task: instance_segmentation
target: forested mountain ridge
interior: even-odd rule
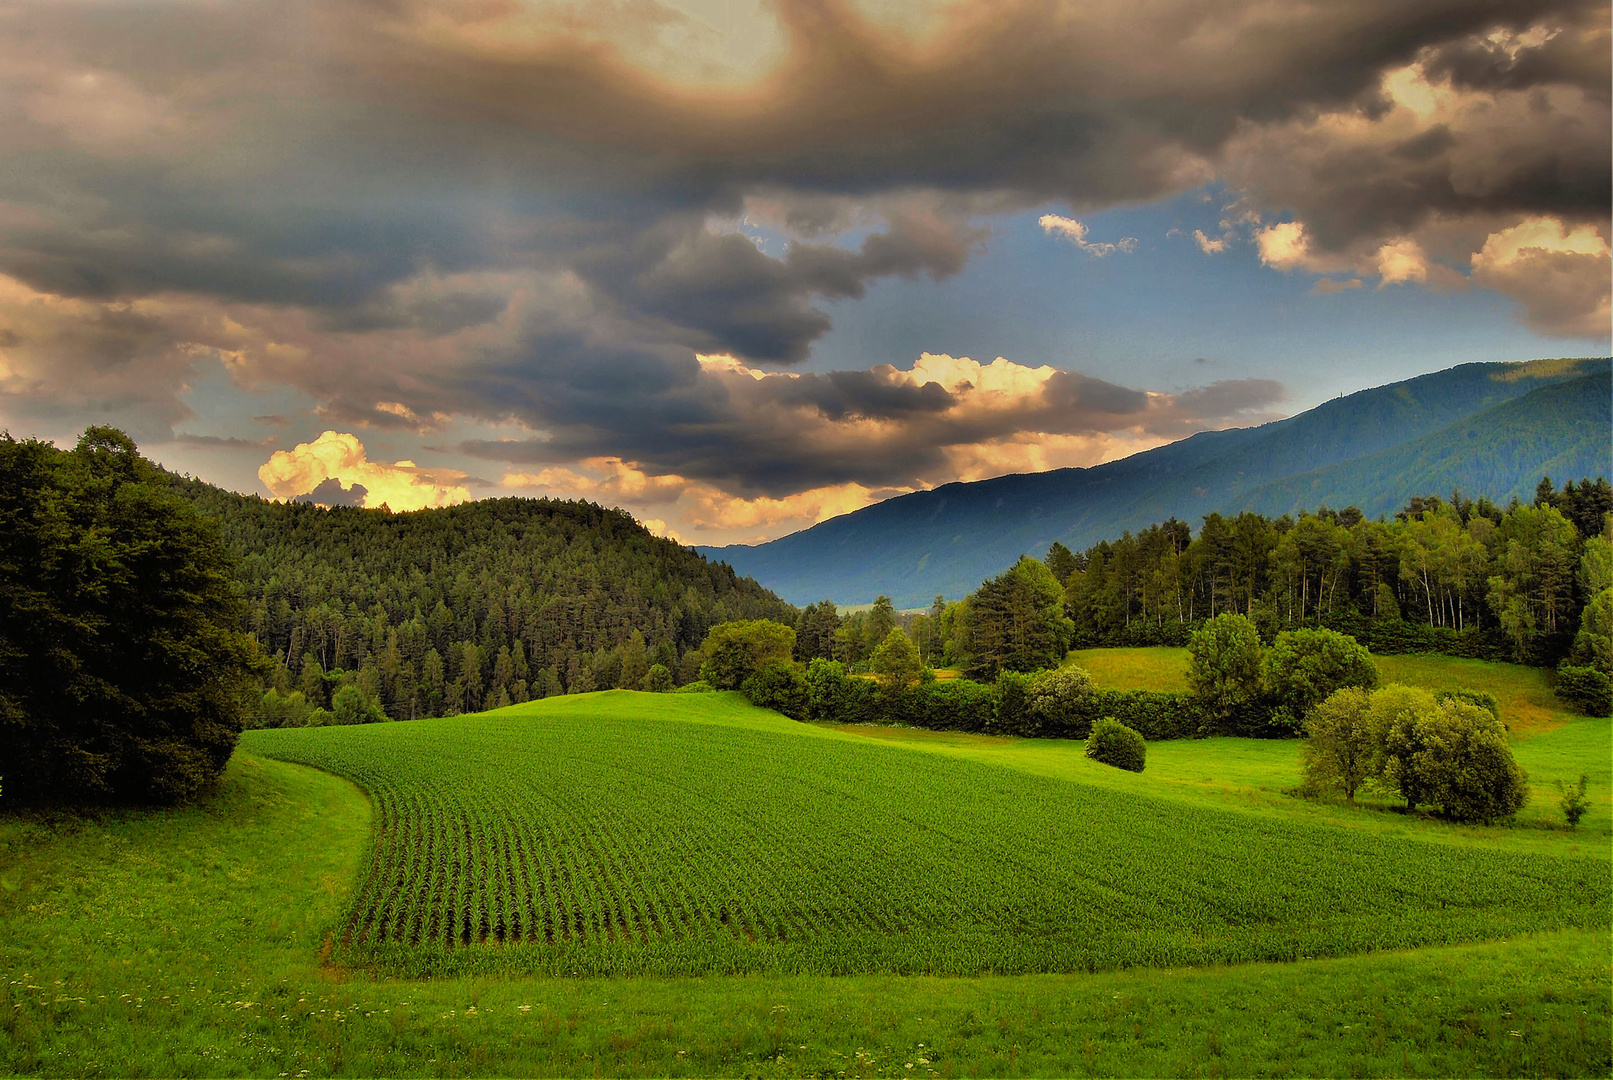
[[[248,627],[276,667],[270,683],[286,692],[301,691],[309,707],[329,707],[340,688],[354,684],[372,705],[397,718],[469,711],[561,692],[637,684],[657,662],[676,672],[684,657],[696,651],[712,625],[729,620],[772,617],[794,622],[794,610],[751,580],[645,529],[624,512],[584,502],[507,498],[402,514],[267,501],[222,490],[200,481],[170,476],[171,489],[220,525],[225,540],[241,559],[237,574],[248,606]]]
[[[1605,439],[1599,457],[1580,422],[1613,424],[1607,393],[1575,393],[1564,399],[1534,393],[1571,380],[1607,375],[1608,359],[1536,361],[1522,364],[1470,364],[1335,399],[1302,414],[1255,428],[1206,432],[1105,465],[952,484],[891,499],[763,545],[701,549],[800,604],[822,597],[858,604],[885,592],[901,607],[921,607],[937,594],[960,597],[1025,553],[1044,551],[1055,540],[1078,549],[1173,516],[1191,522],[1208,513],[1256,509],[1279,514],[1318,504],[1308,490],[1283,490],[1282,481],[1336,467],[1340,483],[1329,488],[1339,505],[1371,503],[1385,513],[1429,491],[1423,485],[1453,475],[1453,469],[1407,469],[1398,452],[1418,457],[1411,445],[1486,414],[1485,451],[1463,467],[1504,460],[1509,472],[1474,485],[1487,494],[1531,488],[1541,475],[1595,475],[1608,471]],[[1577,419],[1565,428],[1557,411],[1568,405]],[[1486,415],[1510,403],[1517,408]]]

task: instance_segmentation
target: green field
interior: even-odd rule
[[[663,696],[611,691],[436,722],[249,733],[217,798],[188,810],[0,817],[0,1070],[39,1075],[1253,1075],[1609,1075],[1610,1050],[1608,721],[1574,720],[1515,743],[1530,774],[1591,772],[1596,808],[1577,832],[1548,826],[1550,806],[1514,827],[1457,827],[1422,817],[1295,799],[1281,793],[1297,774],[1297,744],[1230,739],[1153,743],[1143,775],[1087,762],[1078,743],[796,724],[728,695]]]

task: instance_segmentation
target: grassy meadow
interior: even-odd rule
[[[0,815],[0,1069],[30,1075],[1108,1075],[1608,1075],[1611,1068],[1608,722],[1552,716],[1513,735],[1537,796],[1517,826],[1461,827],[1378,808],[1295,800],[1297,744],[1230,739],[1153,743],[1142,775],[1087,762],[1077,744],[891,729],[802,726],[727,695],[650,696],[621,691],[556,699],[448,721],[249,733],[214,798],[188,810]],[[1540,778],[1590,772],[1595,808],[1576,833],[1551,824],[1555,799]],[[1501,664],[1486,689],[1524,679]]]

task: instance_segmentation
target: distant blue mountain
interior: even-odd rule
[[[1613,409],[1608,358],[1467,365],[1339,398],[1293,417],[1254,428],[1206,432],[1105,465],[950,484],[888,500],[767,543],[698,549],[798,604],[829,598],[843,604],[865,603],[884,592],[901,607],[924,606],[937,594],[960,598],[1024,553],[1041,554],[1057,539],[1075,550],[1173,516],[1196,525],[1205,513],[1250,510],[1271,514],[1354,504],[1372,516],[1393,512],[1415,494],[1447,494],[1454,488],[1499,499],[1530,494],[1543,473],[1560,481],[1613,473],[1609,460]]]

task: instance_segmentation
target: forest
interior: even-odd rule
[[[689,682],[699,668],[698,648],[711,626],[734,619],[771,618],[794,622],[795,610],[752,581],[671,541],[656,538],[625,513],[582,502],[499,498],[407,514],[267,501],[226,492],[196,480],[169,476],[170,488],[218,524],[225,540],[240,559],[237,574],[247,606],[247,627],[270,662],[268,710],[258,724],[306,723],[309,711],[323,709],[344,721],[457,714],[563,693],[637,685],[656,663]]]
[[[1487,499],[1418,497],[1388,520],[1370,520],[1354,507],[1272,518],[1253,513],[1207,515],[1196,535],[1187,523],[1173,519],[1075,553],[1056,543],[1042,560],[1026,559],[958,603],[939,598],[928,612],[904,620],[927,662],[989,677],[1002,668],[1033,670],[1063,645],[1184,645],[1198,624],[1223,612],[1247,615],[1268,641],[1284,630],[1307,626],[1339,629],[1379,652],[1436,652],[1544,665],[1556,665],[1572,648],[1584,607],[1613,583],[1613,546],[1609,540],[1613,490],[1604,478],[1567,483],[1560,491],[1546,477],[1531,502],[1498,506]],[[797,628],[800,657],[825,656],[853,664],[865,659],[891,615],[880,604],[830,630],[828,604],[807,608]],[[1026,643],[1020,653],[1003,654],[1005,626]]]

